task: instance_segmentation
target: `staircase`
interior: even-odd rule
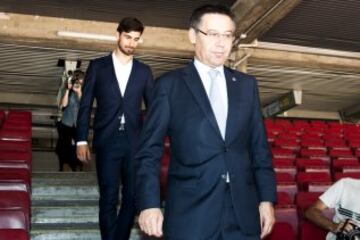
[[[100,235],[98,225],[98,189],[96,180],[96,176],[94,172],[80,172],[76,173],[68,172],[39,173],[32,173],[32,205],[31,228],[31,240],[100,240]],[[143,239],[138,228],[133,227],[130,240],[138,240]]]

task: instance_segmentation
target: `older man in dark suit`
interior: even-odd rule
[[[206,5],[195,10],[190,21],[189,39],[195,47],[195,59],[185,67],[165,74],[155,83],[153,99],[142,134],[139,151],[136,155],[135,162],[137,170],[136,179],[136,194],[137,206],[141,212],[139,219],[141,229],[151,236],[160,236],[164,234],[165,239],[188,240],[257,240],[267,235],[271,230],[274,223],[274,213],[273,204],[276,200],[276,183],[262,117],[256,81],[254,77],[223,67],[229,56],[234,38],[235,26],[233,15],[227,8],[220,6]],[[160,210],[159,175],[163,139],[168,134],[171,143],[164,225],[162,212]]]

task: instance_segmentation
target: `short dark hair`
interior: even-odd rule
[[[198,28],[201,21],[201,18],[206,14],[220,14],[225,15],[231,18],[231,19],[235,24],[235,17],[231,10],[227,7],[222,5],[214,5],[209,4],[198,7],[194,10],[190,18],[190,24],[189,22],[190,28]]]
[[[144,27],[143,25],[137,18],[133,17],[124,17],[119,23],[117,30],[119,33],[126,32],[128,33],[132,31],[143,33]]]

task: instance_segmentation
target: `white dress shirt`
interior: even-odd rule
[[[120,90],[121,96],[124,97],[124,95],[126,88],[131,72],[133,64],[133,60],[132,60],[125,64],[122,64],[117,58],[115,54],[115,52],[112,53],[112,58],[116,76]],[[124,124],[125,122],[125,120],[124,113],[121,117],[121,123]]]

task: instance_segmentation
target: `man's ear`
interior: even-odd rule
[[[120,34],[121,35],[117,30],[116,35],[117,40],[121,39],[120,38]]]
[[[188,33],[189,39],[192,44],[196,44],[196,31],[192,28],[190,28]]]

